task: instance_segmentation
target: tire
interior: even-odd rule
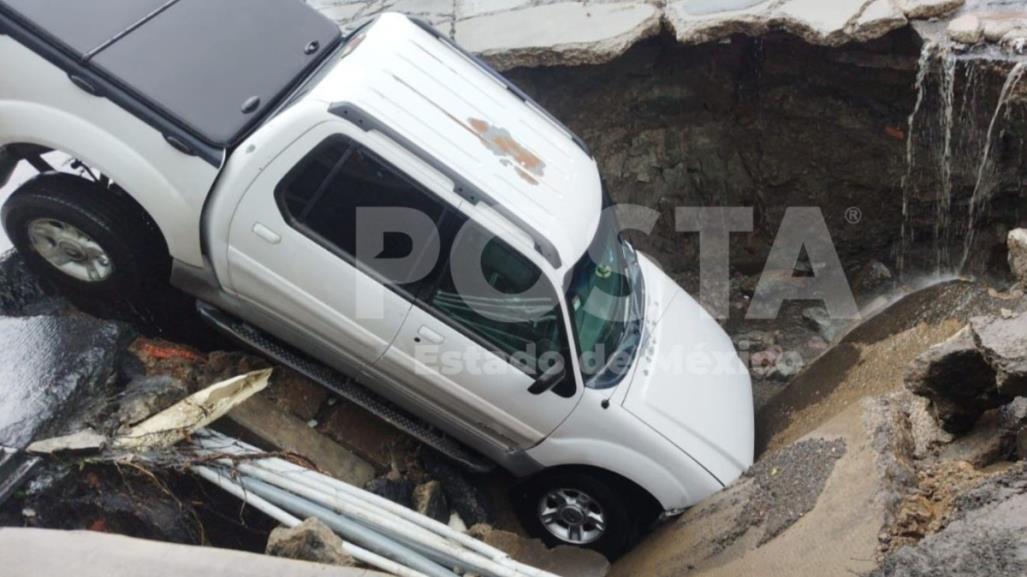
[[[641,512],[632,512],[633,490],[614,477],[591,471],[559,471],[551,473],[543,473],[516,490],[514,498],[518,515],[526,531],[551,547],[566,545],[582,547],[598,551],[612,561],[624,554],[638,540]],[[599,535],[594,535],[597,529],[594,522],[583,524],[578,535],[568,530],[572,525],[558,513],[553,515],[554,508],[560,511],[560,503],[569,495],[577,502],[563,508],[569,520],[576,521],[584,509],[601,515],[604,525]],[[548,525],[542,519],[545,513],[557,518]]]
[[[90,301],[102,299],[112,302],[139,302],[149,289],[165,285],[170,273],[170,258],[163,238],[144,211],[129,198],[83,178],[64,173],[44,173],[23,184],[5,203],[0,214],[6,234],[33,272],[55,285],[74,301],[78,297]]]

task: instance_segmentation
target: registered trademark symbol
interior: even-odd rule
[[[861,209],[857,207],[849,207],[845,212],[844,216],[846,221],[850,224],[855,225],[860,223],[863,217]]]

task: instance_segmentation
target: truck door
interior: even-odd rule
[[[573,410],[583,393],[576,380],[569,356],[568,328],[556,290],[536,265],[517,250],[454,210],[450,210],[441,232],[442,253],[446,255],[435,282],[425,287],[386,354],[368,371],[399,382],[409,395],[421,398],[423,404],[441,407],[479,438],[504,451],[530,448],[545,439]],[[559,379],[539,388],[539,376],[556,358],[568,364]],[[457,281],[460,275],[479,278],[484,284]]]
[[[314,342],[295,343],[336,357],[321,359],[354,374],[381,356],[396,335],[410,309],[417,283],[391,283],[376,268],[357,262],[357,239],[360,210],[395,207],[413,209],[428,219],[441,217],[442,204],[431,200],[396,168],[352,138],[331,129],[332,123],[312,130],[292,144],[262,171],[240,201],[230,225],[227,259],[231,292],[261,309],[290,331]],[[399,238],[383,249],[410,268],[422,246]]]

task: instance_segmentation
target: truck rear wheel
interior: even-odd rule
[[[150,288],[162,285],[168,280],[170,261],[164,240],[139,206],[129,199],[88,180],[70,174],[46,173],[33,178],[11,195],[2,208],[3,225],[8,236],[33,272],[57,285],[72,297],[101,298],[116,301],[136,301]]]

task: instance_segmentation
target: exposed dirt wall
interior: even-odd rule
[[[614,200],[657,208],[663,214],[653,235],[636,243],[674,273],[694,273],[695,235],[674,231],[674,206],[754,206],[756,233],[734,237],[732,262],[743,274],[759,273],[786,207],[820,206],[847,271],[853,272],[873,257],[893,267],[903,243],[903,181],[910,180],[916,247],[905,247],[932,257],[934,221],[943,186],[937,158],[939,145],[939,74],[932,69],[924,76],[923,112],[909,135],[909,117],[916,108],[921,40],[906,28],[874,41],[829,48],[812,46],[795,37],[776,33],[759,39],[740,37],[721,43],[684,47],[665,35],[642,42],[618,59],[606,65],[512,70],[509,75],[585,139],[594,150]],[[1027,164],[1023,143],[1024,108],[1015,104],[994,145],[1000,178],[981,224],[986,229],[992,219],[1010,224],[1023,219],[1019,209],[1010,211],[1008,197],[1022,204],[1020,175]],[[953,151],[952,242],[961,246],[966,208],[978,171],[983,135]],[[987,126],[1009,65],[1000,63],[975,72],[969,101],[955,120],[960,126]],[[997,247],[997,234],[983,233],[983,243]],[[914,175],[907,179],[910,136]],[[858,209],[858,223],[853,224],[850,208]]]

